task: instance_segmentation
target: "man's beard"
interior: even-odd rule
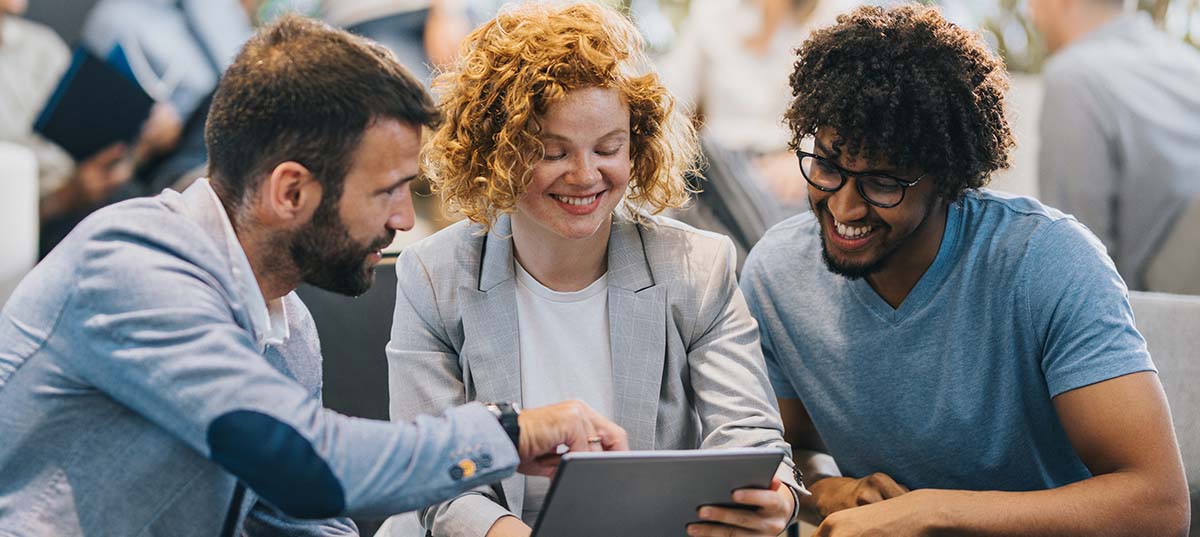
[[[812,205],[812,209],[818,220],[822,249],[822,258],[828,270],[833,273],[851,280],[863,279],[884,269],[895,253],[906,244],[907,240],[923,226],[933,209],[932,203],[927,206],[921,222],[908,234],[884,245],[884,253],[877,258],[866,262],[857,264],[841,262],[830,256],[825,227],[827,223],[823,215],[828,212],[827,199]],[[871,225],[880,228],[879,233],[885,236],[892,228],[888,225],[881,222]]]
[[[851,280],[861,279],[876,273],[883,269],[895,249],[890,249],[883,255],[876,259],[864,264],[859,264],[841,263],[836,260],[829,254],[827,240],[823,231],[821,232],[822,251],[822,257],[827,268],[831,272]]]
[[[348,296],[358,296],[364,293],[371,287],[374,277],[373,266],[367,265],[367,259],[370,254],[388,246],[394,237],[394,232],[389,232],[367,245],[362,245],[354,241],[337,212],[336,202],[323,202],[314,213],[312,220],[295,235],[290,246],[290,253],[303,281],[324,290]]]

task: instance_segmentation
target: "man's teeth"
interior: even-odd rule
[[[873,226],[867,226],[859,227],[849,226],[841,223],[835,222],[837,233],[843,237],[851,239],[858,238],[867,234],[872,231]]]
[[[595,201],[599,194],[595,194],[587,197],[575,197],[551,194],[553,198],[561,202],[573,205],[587,205]]]

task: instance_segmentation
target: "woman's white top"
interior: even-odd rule
[[[611,419],[614,414],[614,395],[608,309],[608,279],[606,274],[582,290],[570,292],[558,292],[545,287],[514,260],[517,283],[516,288],[522,405],[529,408],[552,404],[568,399],[581,399],[598,412]],[[536,519],[549,488],[550,478],[527,477],[522,519],[531,526]]]

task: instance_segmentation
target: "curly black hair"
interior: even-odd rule
[[[791,148],[798,149],[801,141],[823,127],[834,129],[838,138],[833,151],[870,160],[883,158],[899,169],[918,170],[936,179],[939,194],[948,201],[957,201],[966,190],[984,186],[992,172],[1008,167],[1008,152],[1015,143],[1005,115],[1004,94],[1009,85],[1003,63],[988,50],[980,37],[945,20],[936,9],[917,4],[888,8],[865,6],[838,17],[836,25],[815,32],[800,48],[790,80],[793,98],[784,119],[793,133]]]

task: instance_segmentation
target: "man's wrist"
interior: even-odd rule
[[[829,492],[827,489],[829,485],[837,481],[840,476],[824,475],[811,476],[810,474],[806,488],[808,494],[802,498],[798,506],[799,510],[799,520],[816,525],[824,518],[826,514],[822,512],[818,502],[820,497]]]
[[[521,411],[520,405],[515,402],[500,402],[498,403],[486,403],[485,406],[496,418],[512,442],[515,449],[520,450],[519,442],[520,434],[519,415]]]

